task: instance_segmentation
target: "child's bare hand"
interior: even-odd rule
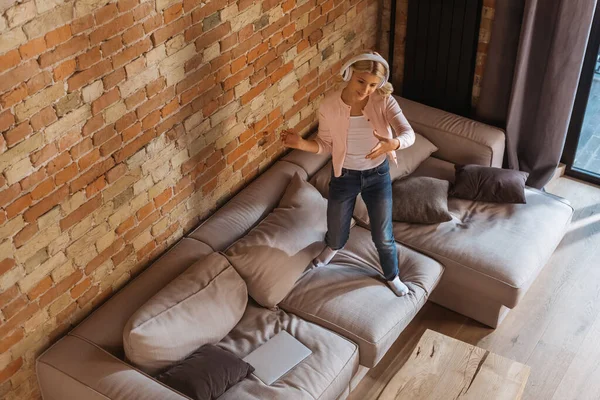
[[[301,144],[303,140],[304,139],[297,134],[291,131],[287,130],[283,130],[281,134],[281,140],[284,146],[292,148],[299,149]]]

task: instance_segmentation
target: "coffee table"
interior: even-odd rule
[[[491,399],[521,399],[530,371],[528,366],[497,355],[486,350],[452,338],[428,329],[421,338],[408,361],[388,383],[379,397],[379,400],[421,399],[426,400],[441,399],[470,399],[474,400]]]

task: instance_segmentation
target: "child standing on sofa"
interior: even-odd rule
[[[385,59],[376,52],[366,52],[349,60],[341,69],[341,78],[348,83],[342,90],[335,91],[325,97],[320,104],[318,134],[315,140],[307,140],[288,129],[282,132],[281,139],[284,146],[319,154],[332,153],[333,172],[330,183],[327,216],[328,230],[325,239],[327,246],[313,262],[318,267],[328,264],[334,256],[347,242],[356,198],[360,193],[366,205],[370,221],[372,238],[376,246],[384,276],[388,285],[397,296],[407,295],[409,288],[399,279],[397,251],[392,226],[392,190],[388,159],[397,165],[395,151],[411,146],[415,140],[414,132],[392,94],[393,88],[389,81],[389,66]]]

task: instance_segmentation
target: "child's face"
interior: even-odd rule
[[[376,90],[378,86],[381,82],[381,78],[369,72],[358,72],[354,71],[350,80],[348,84],[348,88],[352,94],[356,96],[357,100],[363,100],[370,95]]]

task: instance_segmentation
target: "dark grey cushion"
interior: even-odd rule
[[[228,389],[245,378],[254,371],[253,367],[232,353],[211,344],[207,344],[201,347],[189,356],[159,375],[157,379],[176,390],[196,400],[209,400],[218,398]]]
[[[392,216],[394,221],[427,224],[432,224],[450,221],[452,217],[448,210],[447,200],[449,185],[449,181],[428,177],[407,177],[409,178],[394,181],[392,186],[393,198],[393,212]]]
[[[455,165],[455,183],[451,188],[449,194],[450,196],[463,199],[499,203],[526,203],[525,192],[525,185],[528,175],[528,172],[475,165]]]

